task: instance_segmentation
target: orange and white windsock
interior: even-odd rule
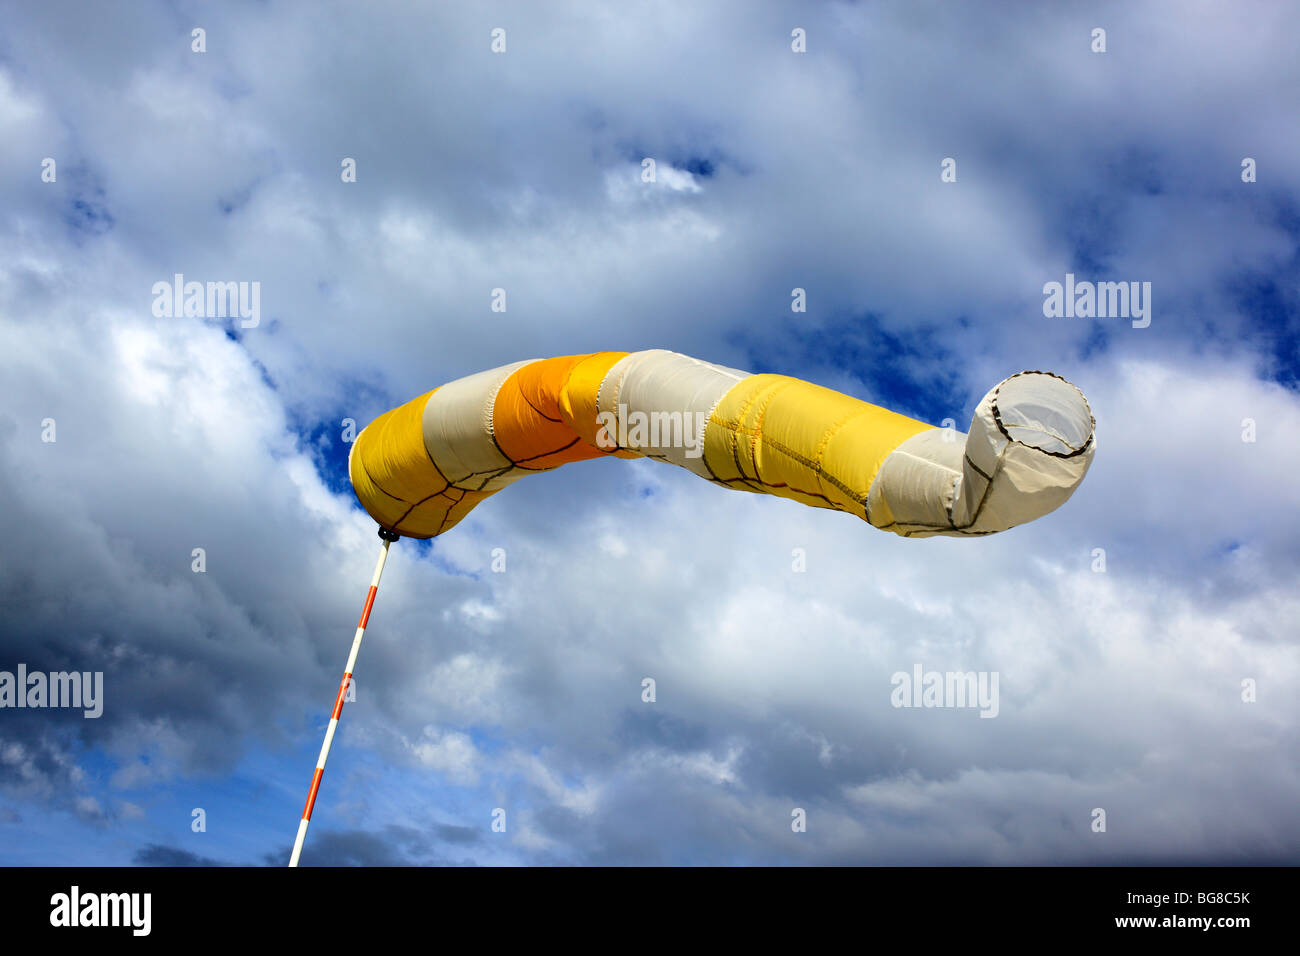
[[[777,374],[751,374],[664,350],[609,352],[518,362],[450,382],[378,417],[357,436],[348,461],[351,480],[360,502],[383,528],[409,537],[430,538],[453,528],[476,504],[524,476],[594,457],[651,457],[684,468],[709,481],[730,488],[790,498],[812,506],[851,512],[878,528],[908,537],[988,535],[1030,521],[1063,505],[1084,478],[1096,450],[1095,421],[1080,389],[1054,374],[1029,370],[1012,376],[988,392],[977,406],[968,435],[934,426],[803,380]]]

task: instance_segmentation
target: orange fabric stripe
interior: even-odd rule
[[[624,352],[601,352],[578,357],[579,361],[572,367],[560,390],[558,405],[561,416],[569,426],[587,445],[596,448],[595,438],[597,429],[597,399],[599,386],[612,367],[630,353]],[[620,452],[618,457],[640,457]]]
[[[566,463],[601,457],[610,457],[610,453],[594,446],[597,388],[611,366],[628,353],[607,352],[541,360],[520,368],[507,379],[497,395],[493,410],[493,430],[498,446],[511,460],[528,469],[548,470]]]
[[[561,416],[558,401],[562,388],[572,369],[584,356],[567,356],[534,362],[519,369],[508,378],[497,394],[493,409],[493,431],[498,445],[508,458],[529,468],[546,469],[574,460],[566,452],[580,451],[582,442]]]

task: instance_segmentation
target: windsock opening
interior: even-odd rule
[[[1085,397],[1077,387],[1052,373],[1028,371],[1011,376],[985,395],[975,410],[969,434],[963,437],[945,429],[930,429],[905,440],[886,459],[873,484],[868,500],[868,520],[878,527],[909,537],[987,535],[1011,528],[1051,513],[1071,496],[1087,472],[1096,448],[1095,422]]]
[[[1081,453],[1091,440],[1095,423],[1086,399],[1078,388],[1060,377],[1050,373],[1031,371],[1012,376],[997,389],[992,401],[993,414],[1005,435],[1012,441],[1057,456],[1070,457]]]

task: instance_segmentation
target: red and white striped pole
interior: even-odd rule
[[[356,662],[391,543],[399,538],[397,534],[381,528],[378,534],[384,541],[354,638],[343,677],[340,684],[297,833],[290,861],[289,867],[297,867],[327,760]]]

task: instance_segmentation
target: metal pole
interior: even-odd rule
[[[343,677],[340,684],[297,833],[290,861],[289,867],[297,867],[326,763],[340,717],[347,689],[351,679],[391,543],[399,538],[397,534],[381,528],[378,535],[383,539],[381,551],[356,631]]]

